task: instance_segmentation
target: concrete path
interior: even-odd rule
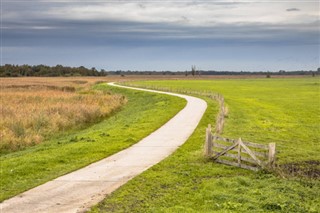
[[[160,128],[136,144],[118,153],[81,169],[48,182],[5,201],[0,204],[0,212],[3,213],[28,213],[43,212],[47,213],[66,212],[83,212],[99,202],[106,196],[128,181],[162,160],[172,153],[189,138],[197,126],[205,111],[207,106],[206,102],[198,98],[178,94],[126,87],[116,85],[109,83],[111,85],[126,88],[165,94],[181,97],[187,100],[187,106]]]

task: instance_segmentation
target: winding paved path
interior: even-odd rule
[[[89,209],[92,205],[96,204],[109,194],[128,181],[162,160],[172,153],[189,138],[197,126],[205,111],[207,106],[206,102],[198,98],[185,95],[134,88],[116,85],[113,83],[108,83],[111,85],[131,89],[167,94],[180,97],[187,100],[187,105],[179,113],[160,128],[139,142],[132,146],[109,157],[76,171],[60,177],[46,183],[7,200],[0,204],[0,212],[3,213],[28,213],[43,212],[47,213],[54,212],[83,212]]]

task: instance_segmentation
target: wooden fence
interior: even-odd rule
[[[221,94],[208,91],[194,91],[189,89],[164,87],[150,86],[144,86],[144,88],[162,91],[171,92],[175,92],[183,94],[199,95],[208,97],[217,101],[219,105],[219,110],[218,114],[216,118],[216,127],[215,132],[220,135],[223,131],[224,124],[225,120],[225,117],[228,113],[228,109],[225,105],[224,97]],[[131,86],[135,86],[134,84],[130,84],[130,82],[124,82],[124,85]]]
[[[266,145],[242,141],[241,138],[237,139],[230,139],[222,137],[217,135],[213,135],[211,131],[211,127],[210,124],[206,130],[205,155],[216,162],[238,167],[252,170],[256,171],[262,168],[272,168],[275,164],[275,153],[276,155],[275,147],[276,149],[275,143],[270,143]]]
[[[227,114],[227,108],[225,107],[224,98],[222,95],[218,94],[213,97],[219,104],[219,112],[216,119],[216,132],[217,134],[221,134],[223,131],[225,117]]]

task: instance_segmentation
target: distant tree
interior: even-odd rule
[[[100,76],[106,76],[107,74],[108,73],[104,70],[106,69],[101,69],[100,72]]]
[[[90,74],[90,76],[96,76],[94,75],[98,72],[97,71],[95,67],[92,67],[90,71],[91,71]]]
[[[193,65],[192,64],[191,71],[192,76],[195,76],[196,72],[196,67],[197,66]]]

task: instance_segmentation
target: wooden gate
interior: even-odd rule
[[[222,137],[217,135],[213,135],[211,131],[211,126],[209,125],[206,132],[205,155],[216,162],[238,167],[252,170],[256,171],[262,168],[273,167],[275,163],[275,143],[270,143],[266,145],[242,141],[242,139],[240,138],[236,140]]]

